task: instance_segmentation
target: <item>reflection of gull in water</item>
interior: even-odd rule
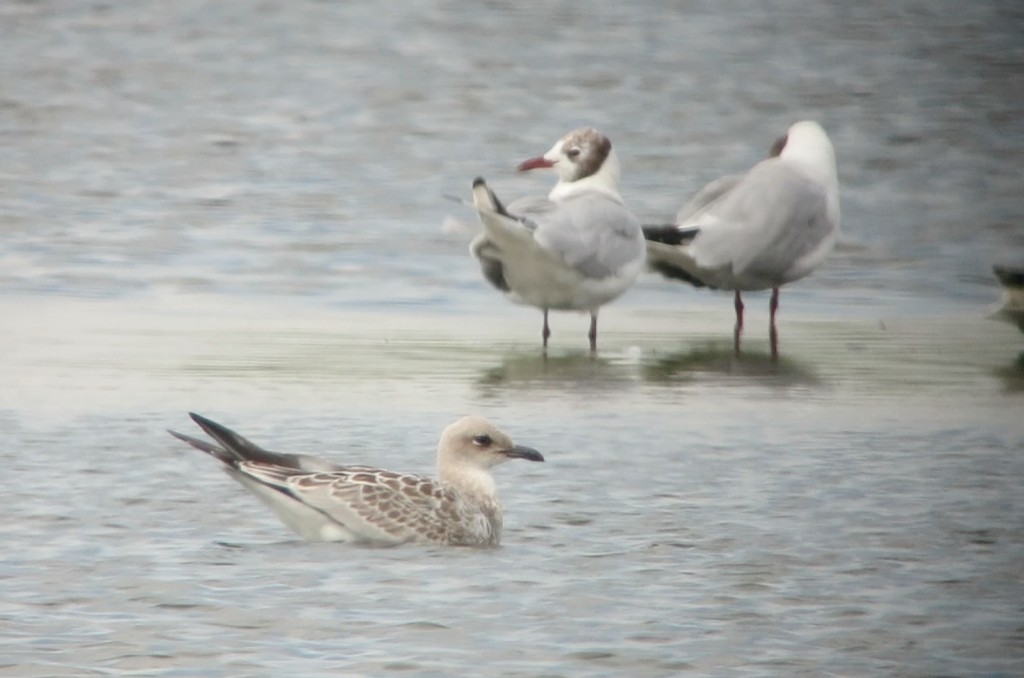
[[[679,211],[672,226],[644,226],[650,267],[668,277],[681,280],[697,286],[733,290],[736,319],[734,334],[735,352],[739,352],[743,321],[742,291],[772,290],[770,305],[770,337],[772,354],[777,357],[777,332],[775,322],[780,286],[804,278],[826,259],[836,240],[839,227],[838,181],[833,147],[825,131],[815,121],[802,121],[791,126],[772,148],[770,157],[757,164],[746,175],[723,177],[707,185]]]
[[[447,545],[492,546],[500,544],[502,513],[490,469],[513,458],[543,461],[541,454],[532,448],[514,445],[509,437],[481,417],[465,417],[445,428],[437,450],[438,480],[366,467],[338,465],[307,455],[281,454],[265,450],[230,430],[197,414],[189,415],[217,444],[170,431],[173,435],[222,462],[227,473],[266,503],[288,527],[307,540],[357,542],[389,545],[410,542]]]
[[[1004,289],[1001,307],[995,312],[994,317],[1016,325],[1020,330],[1024,332],[1024,266],[1020,267],[998,266],[993,267],[994,274]]]
[[[783,356],[774,358],[767,353],[746,352],[737,356],[730,345],[713,342],[704,346],[683,351],[666,353],[659,351],[623,355],[620,360],[592,359],[583,354],[545,358],[532,354],[513,353],[503,356],[499,365],[483,371],[477,382],[482,396],[491,397],[509,391],[531,391],[536,401],[543,397],[550,397],[562,403],[578,398],[606,398],[611,392],[619,393],[643,383],[668,384],[705,377],[724,384],[736,384],[727,377],[745,377],[742,381],[782,387],[797,386],[816,386],[822,383],[816,371],[804,362]]]
[[[750,353],[736,355],[733,348],[720,344],[666,355],[644,366],[643,377],[647,382],[674,382],[700,374],[710,374],[762,378],[769,384],[778,386],[813,385],[820,384],[820,380],[813,370],[801,363],[790,358]]]
[[[619,390],[627,383],[635,378],[635,370],[624,361],[613,361],[606,358],[594,358],[584,353],[545,357],[517,352],[513,352],[503,356],[499,365],[485,369],[478,380],[479,386],[487,388],[496,387],[545,391],[555,394],[585,393],[594,394],[614,389]]]

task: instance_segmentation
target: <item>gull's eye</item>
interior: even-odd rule
[[[489,446],[493,442],[491,437],[486,434],[481,434],[473,437],[473,443],[477,445],[482,447]]]
[[[568,148],[565,153],[568,158],[573,159],[577,158],[581,152],[580,148],[576,147]]]

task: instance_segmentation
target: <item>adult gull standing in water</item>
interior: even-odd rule
[[[542,339],[545,350],[551,333],[548,322],[548,310],[573,310],[590,312],[591,320],[588,336],[591,352],[596,351],[598,314],[600,307],[620,296],[636,279],[645,263],[645,243],[640,223],[626,207],[618,189],[620,166],[609,139],[593,128],[582,128],[565,135],[546,154],[522,162],[517,170],[551,169],[558,174],[558,182],[546,197],[526,197],[505,206],[481,177],[473,182],[473,202],[485,230],[472,241],[469,251],[478,259],[485,279],[512,299],[541,309],[544,317]]]
[[[741,292],[771,289],[770,312],[770,340],[772,356],[778,356],[778,335],[775,321],[781,286],[805,277],[823,262],[832,249],[839,233],[840,217],[836,163],[832,144],[822,127],[815,121],[796,122],[772,147],[771,156],[755,165],[747,174],[720,178],[703,187],[679,212],[673,225],[644,227],[650,267],[664,275],[701,287],[734,290],[735,323],[734,348],[739,353],[744,309]]]

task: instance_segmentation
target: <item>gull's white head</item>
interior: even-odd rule
[[[617,190],[620,174],[619,164],[609,139],[594,128],[587,127],[575,130],[564,136],[544,155],[523,161],[518,167],[519,171],[549,168],[554,170],[558,175],[560,182],[570,183],[593,178]]]
[[[835,156],[833,147],[824,129],[816,121],[807,120],[794,123],[784,136],[776,140],[771,149],[770,155],[780,157],[785,160],[799,163],[807,168],[818,178],[833,186],[838,184]]]
[[[544,461],[543,457],[536,449],[514,444],[510,437],[485,419],[477,416],[467,416],[451,424],[443,431],[438,447],[438,466],[441,471],[459,468],[466,469],[488,469],[512,459],[524,459],[532,461]]]

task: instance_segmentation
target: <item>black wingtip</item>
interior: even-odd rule
[[[677,230],[674,224],[647,224],[642,226],[643,233],[646,240],[671,244],[668,241],[673,237],[673,233]]]
[[[203,431],[217,442],[221,447],[211,446],[217,451],[214,455],[226,463],[232,463],[249,460],[288,467],[298,468],[291,455],[279,454],[265,450],[238,433],[224,426],[193,412],[189,412],[189,416]],[[199,447],[205,451],[212,451],[204,447]],[[190,444],[196,445],[189,439]]]
[[[188,412],[190,418],[206,432],[216,438],[225,437],[233,438],[240,437],[235,432],[225,426],[194,412]]]
[[[223,435],[234,436],[234,432],[218,423],[213,421],[194,412],[188,412],[190,418],[205,432],[213,437],[223,443],[224,441],[220,440]]]
[[[245,454],[238,454],[248,448],[259,448],[240,435],[222,425],[194,412],[188,412],[191,419],[207,434],[223,446],[228,451],[239,458],[244,458]]]
[[[516,218],[509,214],[504,205],[492,190],[487,185],[483,177],[479,176],[473,180],[473,190],[482,187],[486,190],[489,197],[493,204],[494,211],[506,217]]]
[[[658,225],[646,225],[642,226],[645,239],[653,242],[657,242],[669,245],[681,245],[689,243],[699,232],[699,228],[694,227],[690,228],[681,228],[674,224],[660,224]]]
[[[193,421],[201,426],[205,424],[213,423],[212,421],[202,416],[197,413],[189,411],[188,414]]]
[[[999,281],[1004,287],[1015,288],[1024,287],[1024,266],[1020,267],[1013,267],[1001,265],[993,265],[993,272]]]
[[[211,455],[220,461],[229,465],[233,463],[231,458],[224,449],[206,440],[202,440],[168,429],[167,432],[177,439],[186,443],[194,448]]]
[[[671,280],[678,280],[689,284],[697,288],[709,287],[711,289],[717,289],[707,284],[684,269],[666,262],[660,261],[649,260],[647,265],[654,271]]]

